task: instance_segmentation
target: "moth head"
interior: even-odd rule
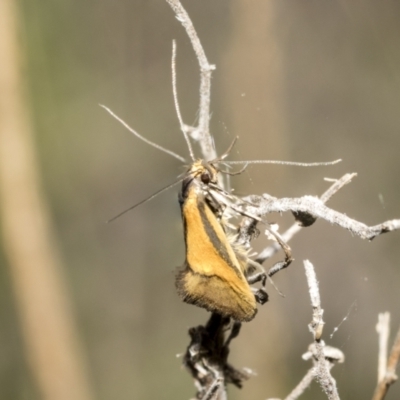
[[[218,169],[211,163],[207,162],[203,160],[198,160],[193,163],[189,169],[188,174],[192,176],[194,179],[198,179],[200,181],[205,185],[209,185],[211,183],[216,184],[218,181]]]

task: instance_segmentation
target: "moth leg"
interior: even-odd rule
[[[249,258],[247,258],[246,261],[249,267],[248,271],[249,275],[247,276],[246,277],[248,283],[251,284],[258,283],[256,282],[261,282],[263,287],[265,286],[267,278],[268,278],[267,274],[264,269],[262,265],[257,262],[252,260]]]
[[[293,260],[291,249],[288,244],[284,241],[280,234],[273,230],[267,225],[267,229],[269,232],[276,240],[279,244],[283,250],[285,254],[285,260],[280,262],[278,262],[272,266],[268,272],[268,277],[271,277],[281,270],[288,267],[294,259]]]
[[[259,291],[260,301],[258,301],[257,296],[256,297],[256,301],[257,301],[261,303],[262,297],[263,297],[267,296],[267,300],[264,301],[264,304],[268,299],[268,295],[264,290],[266,282],[267,279],[275,290],[277,291],[280,296],[285,297],[284,295],[276,285],[270,276],[265,271],[261,264],[257,262],[250,259],[248,259],[248,264],[254,268],[258,268],[261,272],[254,273],[254,269],[251,274],[251,275],[247,277],[247,282],[250,284],[255,283],[261,281],[263,286]]]
[[[258,272],[247,277],[246,279],[249,284],[253,284],[259,282],[261,282],[262,286],[265,286],[267,275],[265,272]]]
[[[227,347],[229,346],[231,341],[238,336],[241,328],[241,323],[237,321],[234,321],[234,322],[229,335],[226,340],[224,346]]]
[[[268,276],[263,267],[258,263],[248,258],[247,257],[246,261],[249,267],[247,271],[248,275],[246,277],[247,281],[250,285],[261,281],[262,287],[258,289],[253,287],[250,287],[254,295],[257,302],[262,305],[268,301],[268,294],[264,289]]]
[[[283,269],[288,267],[294,259],[293,260],[291,249],[278,232],[272,230],[267,222],[266,228],[279,244],[283,250],[285,254],[285,260],[281,262],[276,263],[268,272],[267,277],[271,277],[278,272]],[[233,210],[242,215],[252,219],[255,221],[262,222],[260,218],[244,211],[239,209],[239,208],[232,204],[228,203],[225,200],[224,204],[229,207]]]
[[[251,287],[251,289],[254,294],[255,298],[258,303],[262,305],[266,303],[268,300],[269,296],[265,289],[263,288],[258,289]]]

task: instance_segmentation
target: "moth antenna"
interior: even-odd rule
[[[327,162],[302,163],[302,162],[281,161],[277,160],[261,160],[239,161],[224,161],[225,164],[247,164],[245,165],[254,164],[275,164],[282,165],[297,166],[306,167],[323,166],[327,166],[334,165],[342,161],[342,159],[338,159],[333,161]]]
[[[195,159],[191,143],[189,139],[186,126],[183,121],[180,109],[178,98],[177,88],[176,67],[176,42],[174,39],[172,43],[173,44],[172,49],[172,60],[171,64],[172,74],[172,83],[173,95],[176,113],[178,118],[181,130],[183,134],[188,147],[190,156],[193,161],[195,161]]]
[[[226,151],[219,157],[211,161],[211,163],[217,163],[223,160],[227,157],[238,139],[237,135],[233,140],[232,142]],[[232,162],[225,162],[226,164],[230,163],[234,163]],[[246,163],[246,161],[244,162],[239,162],[242,163]]]
[[[219,170],[221,173],[231,176],[239,175],[244,172],[247,168],[248,167],[248,163],[246,162],[245,166],[243,168],[236,172],[231,172],[220,169]]]
[[[185,158],[184,158],[176,153],[161,146],[149,140],[142,136],[132,128],[123,120],[107,107],[101,104],[99,105],[103,108],[113,117],[119,122],[135,136],[151,146],[168,154],[172,156],[180,161],[184,163],[186,162]]]
[[[148,197],[132,206],[118,214],[112,218],[105,222],[108,223],[112,222],[129,211],[151,200],[156,197],[163,192],[171,188],[181,182],[185,177],[182,178],[176,181],[157,191]]]

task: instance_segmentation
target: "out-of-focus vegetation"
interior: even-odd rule
[[[184,169],[176,160],[140,142],[98,106],[99,102],[108,106],[144,136],[183,155],[188,154],[174,110],[170,66],[172,39],[177,39],[177,64],[179,96],[184,120],[190,124],[196,117],[199,81],[197,63],[187,37],[166,2],[149,0],[99,0],[95,2],[19,0],[20,50],[25,61],[23,71],[44,188],[70,296],[95,398],[104,400],[189,398],[193,392],[192,383],[176,355],[183,352],[188,342],[187,328],[206,322],[207,312],[180,302],[174,288],[174,269],[184,261],[184,245],[176,189],[170,190],[109,225],[105,221],[174,180]],[[212,128],[219,152],[223,152],[236,134],[241,137],[231,157],[237,159],[279,159],[310,162],[344,158],[339,166],[310,169],[276,166],[256,166],[232,181],[238,194],[267,193],[278,197],[322,193],[327,186],[322,177],[339,177],[345,172],[359,172],[359,176],[328,204],[370,225],[400,216],[400,3],[368,1],[359,2],[189,0],[183,1],[194,23],[210,61],[218,66],[213,76],[212,103]],[[301,378],[309,366],[300,357],[312,339],[307,327],[312,316],[301,260],[309,258],[316,267],[325,315],[325,341],[343,350],[347,361],[333,370],[342,398],[371,398],[377,375],[377,339],[375,329],[378,312],[391,311],[393,333],[399,324],[400,245],[398,232],[385,235],[370,243],[352,237],[346,232],[321,221],[296,237],[291,246],[296,262],[274,280],[287,297],[283,298],[270,289],[270,302],[261,308],[255,320],[244,325],[240,337],[232,345],[232,364],[253,368],[257,373],[242,390],[230,389],[230,399],[250,399],[285,396]],[[40,399],[37,383],[27,363],[8,262],[1,248],[0,291],[0,394],[9,400]],[[270,216],[282,229],[291,222],[291,217]],[[400,398],[399,383],[390,390],[388,399]],[[316,387],[308,393],[309,398],[321,395]],[[329,333],[340,324],[338,332],[329,341]],[[261,236],[256,247],[266,244]]]

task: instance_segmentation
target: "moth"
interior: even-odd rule
[[[218,217],[222,205],[210,195],[209,185],[218,186],[217,178],[218,170],[213,163],[198,160],[191,165],[182,182],[182,189],[179,195],[184,231],[186,254],[184,265],[179,271],[176,278],[176,285],[179,295],[185,302],[199,306],[211,311],[234,319],[238,321],[250,321],[257,313],[256,301],[263,305],[269,297],[263,288],[256,291],[248,283],[247,275],[249,268],[249,260],[244,250],[235,241],[235,237],[227,235],[222,219]],[[252,275],[251,282],[261,281],[265,286],[266,274],[260,265],[261,272]]]
[[[179,269],[176,278],[176,287],[180,296],[185,302],[199,306],[207,310],[238,321],[251,321],[257,313],[257,303],[264,304],[269,298],[264,288],[267,278],[289,265],[292,260],[289,247],[276,232],[270,231],[285,252],[285,261],[275,264],[267,274],[261,265],[250,259],[245,251],[236,241],[236,237],[227,231],[223,216],[223,210],[230,205],[223,201],[228,195],[218,184],[218,163],[227,156],[230,149],[221,157],[213,161],[195,160],[189,139],[185,137],[188,145],[192,163],[183,178],[164,188],[112,218],[109,222],[149,200],[180,182],[182,186],[179,196],[184,232],[186,255],[183,267]],[[184,162],[183,157],[144,138],[106,107],[101,106],[138,138]],[[281,161],[253,160],[254,161],[234,162],[223,161],[227,163],[258,164],[262,163],[305,166],[330,165],[339,161],[311,164]],[[249,285],[261,281],[262,287],[258,290]]]

